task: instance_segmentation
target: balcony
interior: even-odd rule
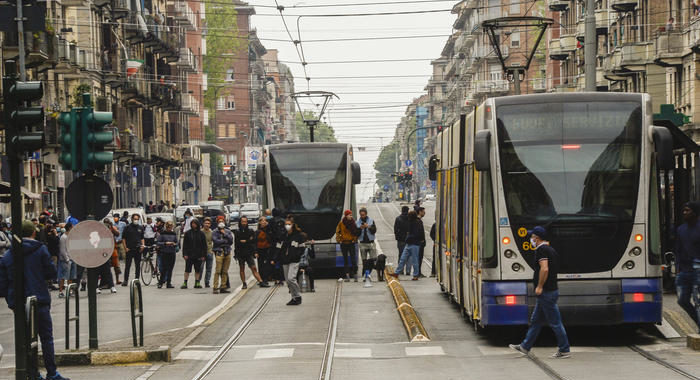
[[[186,1],[176,1],[174,4],[174,18],[183,26],[188,30],[195,30],[198,24],[197,23],[196,16]]]
[[[65,7],[89,7],[89,2],[86,0],[61,0],[61,5]]]
[[[509,82],[506,80],[486,80],[484,81],[476,81],[476,92],[483,94],[496,94],[505,93],[509,91]]]
[[[130,0],[112,0],[111,9],[112,7],[112,15],[114,20],[123,18],[127,16],[131,10],[130,4]]]
[[[144,41],[148,33],[148,29],[145,21],[142,15],[138,13],[130,13],[127,18],[128,21],[125,25],[125,35],[126,39],[132,43],[138,43]]]
[[[645,71],[645,65],[649,60],[649,54],[648,49],[651,44],[634,43],[631,44],[622,45],[620,66],[625,70],[634,72]]]
[[[638,4],[638,0],[611,0],[610,3],[610,7],[614,10],[620,12],[627,12],[632,11],[636,8]]]
[[[655,51],[655,56],[654,63],[663,67],[669,67],[683,64],[682,63],[682,58],[684,54],[684,47],[685,49],[682,32],[671,31],[669,32],[658,32],[655,39],[655,43],[654,47]]]
[[[550,10],[553,11],[562,12],[567,10],[569,6],[570,1],[568,0],[547,0],[547,4]]]
[[[134,78],[131,80],[127,80],[122,87],[122,99],[127,107],[145,107],[146,99],[150,97],[150,88],[147,82],[141,78]]]
[[[606,88],[608,87],[608,81],[605,77],[605,71],[603,67],[596,67],[596,85],[597,89],[601,89],[601,87]],[[586,81],[585,74],[580,74],[577,78],[576,83],[577,91],[585,91],[586,85]]]
[[[568,53],[575,51],[577,47],[577,42],[575,34],[568,34],[566,35],[561,35],[560,38],[560,48],[565,52],[570,52]]]
[[[564,51],[561,47],[561,40],[557,38],[549,40],[549,55],[550,59],[555,60],[567,60],[569,57],[569,51]]]
[[[595,12],[596,22],[596,26],[597,34],[606,34],[609,26],[611,14],[610,15],[609,9],[596,9]]]
[[[476,39],[475,35],[468,31],[464,31],[460,36],[455,43],[455,50],[459,52],[467,52],[468,50],[472,46]]]
[[[180,48],[179,59],[176,64],[179,69],[184,70],[188,70],[193,72],[197,72],[197,62],[190,48]]]
[[[199,115],[200,109],[198,100],[195,97],[188,93],[179,93],[180,101],[181,111],[193,115]]]
[[[156,83],[150,83],[151,88],[150,95],[153,100],[153,105],[163,108],[165,110],[174,110],[179,108],[179,100],[177,97],[177,93],[174,86],[166,84]]]
[[[577,21],[576,26],[576,32],[575,36],[577,41],[582,42],[585,40],[585,22],[583,18],[581,18]]]

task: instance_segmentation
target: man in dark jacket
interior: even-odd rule
[[[676,238],[674,251],[676,264],[676,274],[677,302],[690,317],[699,325],[698,310],[700,305],[693,305],[691,302],[694,287],[698,285],[693,264],[696,260],[700,261],[700,221],[698,220],[700,215],[700,203],[696,202],[687,202],[682,209],[682,215],[685,222],[676,229]]]
[[[406,244],[406,238],[408,233],[409,227],[409,222],[408,218],[409,206],[403,206],[400,215],[396,217],[394,224],[394,232],[395,238],[397,242],[398,253],[398,257],[401,257]]]
[[[50,312],[51,298],[45,281],[56,277],[56,269],[51,261],[50,255],[45,245],[36,240],[37,233],[34,224],[26,219],[22,224],[22,243],[24,258],[25,293],[27,297],[33,296],[37,297],[37,307],[36,311],[38,332],[41,342],[44,364],[47,371],[46,379],[57,380],[67,380],[58,373],[55,361],[52,322]],[[14,272],[14,263],[12,251],[10,248],[0,260],[0,296],[5,297],[8,307],[14,310],[15,306]],[[30,369],[33,373],[29,373],[30,378],[41,378],[38,369]]]
[[[228,280],[228,271],[231,260],[231,250],[234,240],[232,232],[228,229],[226,227],[224,222],[219,222],[217,230],[212,233],[213,249],[216,264],[215,268],[213,284],[213,293],[230,293],[227,286]]]
[[[186,264],[184,276],[184,282],[180,289],[187,289],[189,276],[194,266],[195,272],[195,289],[202,288],[200,281],[201,277],[202,265],[205,261],[208,249],[207,242],[205,234],[201,230],[198,219],[193,219],[190,223],[190,229],[184,234],[183,250],[183,254]]]
[[[158,288],[162,288],[165,283],[166,288],[173,288],[172,281],[172,274],[175,262],[175,258],[178,247],[178,239],[176,234],[174,231],[174,225],[172,221],[168,221],[165,225],[165,230],[158,234],[157,243],[159,248],[160,262],[160,270],[161,274]]]
[[[140,272],[141,254],[145,245],[144,236],[144,228],[140,224],[140,215],[136,213],[131,216],[131,223],[125,227],[122,233],[122,238],[125,243],[127,251],[126,256],[126,261],[124,275],[124,281],[122,282],[122,286],[128,286],[129,275],[132,262],[134,260],[135,268],[135,278],[140,279]]]
[[[239,265],[239,271],[243,289],[247,288],[245,273],[245,264],[250,268],[260,287],[270,287],[267,283],[262,280],[257,270],[254,258],[256,243],[255,239],[256,235],[254,231],[248,227],[248,217],[242,216],[239,222],[239,229],[234,232],[235,238],[235,257]]]
[[[282,244],[287,234],[285,228],[285,220],[282,216],[282,212],[277,208],[273,208],[271,212],[272,216],[268,228],[271,236],[272,242],[270,250],[270,257],[273,258],[277,257],[282,246]],[[273,264],[273,277],[278,280],[278,284],[283,284],[285,277],[282,266],[278,261]]]

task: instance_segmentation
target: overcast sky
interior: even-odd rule
[[[365,152],[356,152],[355,159],[361,164],[363,185],[358,186],[359,200],[364,202],[371,194],[375,177],[373,166],[382,145],[387,145],[391,140],[407,104],[422,94],[431,74],[430,59],[438,58],[456,16],[447,11],[434,13],[351,17],[302,17],[299,21],[303,51],[310,80],[310,90],[321,90],[335,92],[341,98],[333,102],[326,114],[326,119],[334,128],[339,141],[352,143],[354,147],[365,147]],[[284,8],[285,19],[294,39],[299,39],[296,15],[372,13],[435,10],[450,10],[456,1],[436,0],[410,4],[336,6],[340,4],[372,3],[372,0],[277,0]],[[296,91],[308,90],[304,73],[298,54],[285,29],[274,0],[255,0],[248,3],[256,8],[257,15],[252,17],[252,23],[266,48],[279,50],[280,61],[287,61],[295,77]],[[428,36],[432,37],[382,40],[312,42],[311,40],[383,37],[402,37],[406,36]],[[319,62],[383,60],[416,59],[416,61],[324,64]],[[408,77],[352,78],[339,77],[402,76]],[[395,2],[400,0],[380,0],[375,2]],[[308,102],[308,109],[317,109]],[[322,7],[305,7],[313,5],[327,5]],[[288,42],[265,40],[284,39]]]

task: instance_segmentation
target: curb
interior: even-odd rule
[[[55,354],[56,363],[60,366],[104,365],[137,363],[142,362],[171,362],[171,350],[169,346],[162,346],[156,349],[148,350],[118,351],[108,352],[95,351],[75,352],[61,352]],[[40,364],[44,361],[39,360]]]
[[[687,347],[691,349],[696,351],[700,351],[700,334],[688,334],[687,337],[687,341],[686,343]]]
[[[388,274],[393,273],[393,269],[390,265],[385,268],[385,276],[387,284],[392,294],[397,306],[397,310],[402,320],[407,332],[410,342],[429,342],[430,338],[423,325],[420,319],[417,315],[403,287],[400,283],[398,279],[391,276]]]

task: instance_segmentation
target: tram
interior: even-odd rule
[[[526,325],[536,300],[532,280],[535,262],[527,231],[538,225],[546,227],[551,244],[560,254],[559,306],[566,325],[606,325],[660,323],[662,318],[661,266],[663,261],[660,216],[659,172],[673,167],[673,143],[669,129],[653,126],[651,99],[647,94],[613,93],[570,93],[566,94],[539,94],[490,98],[437,136],[437,154],[430,159],[430,175],[437,183],[436,219],[437,225],[436,257],[437,279],[442,289],[473,322],[481,326]]]
[[[353,160],[353,150],[351,144],[341,143],[295,143],[267,145],[263,149],[263,163],[256,168],[256,184],[263,186],[263,208],[277,208],[288,214],[293,214],[296,222],[309,237],[315,241],[315,253],[316,257],[313,261],[314,269],[334,269],[343,267],[343,258],[339,246],[334,239],[336,226],[343,216],[343,210],[350,209],[355,214],[357,209],[355,187],[361,180],[360,164]]]

